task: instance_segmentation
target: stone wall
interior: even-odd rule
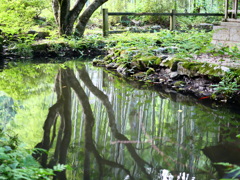
[[[213,28],[214,32],[212,42],[214,44],[222,45],[233,46],[237,45],[240,46],[240,22],[221,22],[220,26],[214,26]]]

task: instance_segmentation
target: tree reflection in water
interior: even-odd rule
[[[48,157],[48,153],[44,153],[36,155],[35,156],[41,163],[43,167],[52,167],[57,164],[66,164],[67,152],[70,143],[72,127],[71,118],[71,87],[76,94],[82,107],[85,118],[85,142],[84,165],[84,179],[90,179],[91,175],[90,164],[90,153],[93,153],[98,165],[99,173],[99,179],[102,179],[104,175],[104,165],[121,169],[128,175],[130,179],[134,179],[129,170],[125,168],[122,164],[105,159],[98,151],[93,141],[93,127],[95,121],[88,97],[84,91],[80,83],[77,79],[72,69],[67,67],[64,69],[60,69],[55,82],[55,88],[57,95],[57,102],[53,106],[49,108],[49,112],[43,128],[44,129],[44,133],[42,141],[36,145],[36,148],[41,148],[48,151],[55,145],[55,151],[52,157]],[[109,125],[114,136],[118,140],[122,142],[132,142],[117,130],[115,115],[111,104],[107,96],[95,86],[93,84],[83,65],[82,67],[78,69],[79,75],[81,79],[93,94],[100,99],[107,110],[109,121]],[[145,167],[151,167],[151,165],[145,161],[137,154],[135,149],[131,143],[125,143],[126,146],[133,159],[144,173],[147,179],[152,179]],[[62,180],[67,179],[65,171],[64,171],[56,175],[55,179],[60,179]],[[57,136],[57,143],[54,144],[54,140],[56,136],[57,124],[58,115],[61,118],[60,125]]]
[[[209,168],[209,163],[202,163],[206,161],[200,154],[200,149],[209,144],[210,146],[214,142],[219,142],[219,138],[223,133],[219,129],[224,126],[220,124],[228,123],[226,114],[210,110],[205,107],[186,106],[176,103],[171,104],[169,100],[156,100],[157,93],[141,94],[136,93],[128,98],[126,94],[131,94],[131,92],[125,93],[125,98],[117,99],[118,94],[114,96],[106,91],[95,86],[90,78],[85,66],[81,65],[75,71],[68,67],[59,70],[58,74],[55,81],[55,89],[57,96],[56,103],[49,108],[49,112],[44,125],[44,134],[42,140],[36,147],[46,149],[49,153],[37,154],[36,156],[44,167],[51,167],[57,164],[70,164],[74,167],[72,173],[66,172],[57,173],[56,179],[101,179],[123,179],[128,176],[131,179],[155,179],[160,169],[167,168],[175,170],[174,175],[187,170],[192,176],[197,171],[198,165],[204,168]],[[101,103],[95,104],[92,101],[92,96],[99,99]],[[208,178],[212,177],[212,170],[210,170],[205,174]],[[82,109],[80,114],[77,109]],[[163,95],[159,92],[159,96],[163,97]],[[82,108],[77,108],[79,104]],[[138,106],[141,102],[142,106]],[[60,118],[60,122],[56,121]],[[80,136],[84,134],[83,138]]]

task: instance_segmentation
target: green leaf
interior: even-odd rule
[[[5,152],[8,152],[12,150],[13,149],[9,146],[4,146],[5,150]]]
[[[66,165],[60,164],[58,164],[52,168],[54,169],[52,170],[57,171],[62,171],[66,169]]]

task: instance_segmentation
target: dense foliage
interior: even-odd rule
[[[52,85],[52,79],[54,79],[55,73],[57,70],[59,66],[58,65],[50,64],[44,69],[44,70],[40,68],[44,65],[38,64],[40,65],[31,65],[31,69],[29,68],[29,64],[25,63],[21,65],[18,64],[18,67],[14,67],[14,62],[12,65],[11,62],[8,66],[12,68],[7,69],[2,73],[0,74],[1,82],[0,90],[3,91],[15,99],[24,99],[31,96],[36,95],[38,95],[39,91],[46,91],[47,87],[51,87]],[[14,84],[14,89],[10,86],[8,85],[13,84]]]
[[[156,0],[113,0],[106,3],[106,7],[110,7],[111,11],[115,10],[120,11],[143,12],[157,12],[170,11],[171,9],[175,9],[180,12],[196,12],[196,9],[199,9],[198,12],[210,12],[223,11],[223,7],[224,1],[222,0],[217,1],[201,0],[184,0],[176,1],[178,0],[162,1],[160,2]]]
[[[53,33],[53,29],[57,30],[57,23],[54,19],[54,13],[52,9],[52,2],[49,0],[33,0],[29,1],[25,0],[0,0],[0,29],[6,32],[14,33],[25,32],[31,29],[38,30],[39,28],[43,28],[49,30]],[[108,8],[110,12],[169,12],[173,9],[175,9],[179,12],[197,12],[206,12],[210,13],[215,12],[223,12],[223,0],[219,1],[201,0],[182,0],[179,2],[175,0],[167,1],[163,1],[162,0],[160,4],[159,1],[145,0],[135,0],[127,1],[115,0],[111,0],[103,5],[97,11],[91,19],[91,23],[101,27],[102,16],[101,12],[102,8]],[[167,26],[169,17],[165,16],[142,16],[140,17],[128,17],[142,23],[156,23]],[[178,17],[177,19],[181,26],[202,22],[213,22],[220,18],[202,17]],[[110,22],[116,23],[120,22],[121,16],[111,17]],[[83,10],[87,9],[94,0],[88,0],[84,9]],[[73,7],[74,1],[70,1]]]
[[[167,1],[165,0],[160,2],[156,0],[133,0],[129,1],[125,0],[124,1],[120,0],[114,0],[107,2],[104,8],[108,8],[110,12],[135,12],[139,13],[144,12],[156,13],[171,12],[172,9],[174,9],[178,12],[199,13],[218,13],[223,12],[224,8],[223,4],[225,4],[223,0],[216,1],[202,0],[179,0],[181,1],[173,0]],[[195,23],[212,22],[216,22],[214,21],[219,20],[222,18],[210,17],[177,17],[177,21],[183,26],[188,25],[195,25]],[[137,17],[129,17],[135,20],[141,21],[141,23],[156,23],[162,26],[168,26],[169,21],[169,17],[165,16],[141,16]],[[111,16],[110,21],[114,23],[119,22],[121,17],[119,16]]]
[[[35,152],[33,151],[27,150],[22,146],[18,140],[17,136],[9,136],[2,132],[0,132],[0,179],[3,180],[10,180],[8,179],[15,180],[23,179],[28,180],[36,180],[41,179],[50,180],[52,175],[54,175],[54,171],[60,171],[64,169],[66,167],[59,165],[53,169],[45,169],[41,168],[40,164],[33,158],[31,154]]]
[[[48,0],[1,0],[0,3],[0,8],[1,6],[0,13],[0,29],[4,30],[4,32],[14,33],[18,32],[19,33],[23,31],[23,32],[32,28],[36,23],[36,21],[40,15],[44,12],[46,13],[50,6],[50,1]],[[48,13],[45,15],[49,15]],[[52,17],[47,17],[50,18]]]

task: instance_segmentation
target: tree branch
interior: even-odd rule
[[[87,23],[94,12],[103,4],[109,0],[96,0],[92,2],[87,8],[80,16],[78,22],[76,26],[75,34],[78,36],[82,37],[84,33]]]

